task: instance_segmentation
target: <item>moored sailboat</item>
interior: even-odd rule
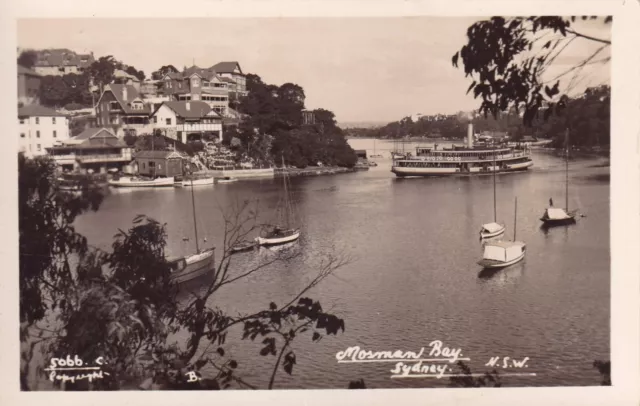
[[[481,238],[491,238],[503,235],[506,229],[505,225],[497,222],[497,215],[496,188],[496,175],[497,169],[495,159],[495,148],[494,146],[493,163],[492,167],[493,175],[493,198],[494,220],[492,223],[483,224],[480,233]]]
[[[505,241],[489,242],[484,245],[483,259],[477,262],[481,266],[485,269],[491,269],[504,268],[519,262],[524,259],[526,251],[526,245],[524,242],[516,240],[517,203],[517,197],[515,203],[514,228],[514,237],[513,241]]]
[[[261,246],[278,245],[296,241],[301,235],[300,229],[293,226],[294,206],[290,194],[290,186],[287,172],[283,171],[283,198],[279,207],[279,219],[280,223],[269,227],[262,235],[255,238],[255,242]],[[284,159],[283,166],[284,168]]]
[[[568,171],[570,146],[569,145],[569,130],[566,128],[565,136],[566,150],[564,155],[565,157],[565,208],[553,208],[552,201],[550,198],[550,206],[545,211],[540,219],[544,223],[543,225],[549,227],[559,225],[575,224],[578,210],[569,210],[569,175]]]
[[[200,250],[198,239],[194,192],[192,184],[192,204],[196,252],[195,254],[185,256],[181,258],[170,260],[171,274],[170,278],[171,283],[178,284],[188,281],[207,274],[212,271],[214,264],[214,253],[215,248]]]

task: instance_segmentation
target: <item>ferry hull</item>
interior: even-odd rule
[[[476,176],[489,175],[495,173],[492,171],[475,171],[463,172],[456,168],[427,168],[401,167],[395,166],[390,170],[398,177],[406,177],[415,176],[422,177],[455,176]],[[533,164],[533,162],[528,162],[523,164],[516,164],[509,168],[496,171],[496,173],[510,173],[527,171]]]

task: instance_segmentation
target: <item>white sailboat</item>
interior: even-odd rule
[[[484,246],[483,258],[477,263],[485,269],[489,269],[504,268],[519,262],[524,259],[526,251],[526,245],[524,242],[516,240],[517,205],[517,197],[515,203],[514,228],[514,237],[513,241],[505,241],[487,242]]]
[[[200,276],[205,275],[212,271],[214,264],[214,252],[215,248],[200,250],[198,238],[195,203],[195,198],[193,189],[194,185],[191,183],[192,204],[196,252],[195,254],[189,255],[176,259],[170,260],[171,274],[170,278],[171,283],[178,284],[194,279]]]
[[[493,198],[494,220],[493,222],[482,225],[480,232],[481,239],[497,237],[505,233],[506,228],[505,225],[497,222],[497,212],[496,205],[497,207],[496,196],[496,175],[497,169],[495,157],[495,147],[494,145],[493,163],[492,167],[493,175]]]
[[[550,198],[550,206],[545,211],[540,219],[544,224],[544,226],[551,226],[571,224],[575,223],[578,210],[569,210],[569,190],[568,192],[569,184],[568,166],[569,164],[569,153],[570,149],[569,142],[569,130],[567,127],[565,134],[566,151],[565,156],[565,170],[566,174],[565,179],[565,208],[556,208],[552,207],[552,201]]]
[[[294,206],[290,194],[290,185],[287,172],[283,171],[283,198],[279,207],[279,224],[274,225],[265,231],[262,235],[255,238],[255,242],[259,245],[263,246],[278,245],[295,241],[299,238],[301,233],[299,228],[294,227]],[[283,169],[284,167],[284,158],[283,160]]]

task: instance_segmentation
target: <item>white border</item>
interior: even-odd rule
[[[0,113],[3,128],[2,173],[6,186],[0,204],[0,229],[5,230],[0,252],[4,265],[0,286],[2,331],[0,352],[2,385],[0,404],[33,404],[98,405],[131,404],[176,405],[212,402],[219,404],[276,404],[281,405],[350,404],[385,405],[409,402],[435,404],[465,404],[473,401],[473,405],[522,404],[638,405],[640,401],[638,390],[640,379],[639,333],[640,241],[640,201],[639,197],[640,175],[639,153],[640,147],[640,64],[639,7],[638,0],[602,1],[400,1],[375,0],[367,1],[213,1],[196,0],[175,2],[111,0],[95,1],[9,0],[0,6],[0,25],[2,29],[0,69],[7,85],[1,98]],[[546,388],[454,389],[302,390],[271,391],[171,392],[61,393],[42,392],[20,394],[18,381],[19,349],[18,338],[17,253],[17,171],[15,151],[17,147],[17,126],[15,118],[16,86],[15,77],[16,17],[58,18],[63,17],[286,17],[302,16],[345,17],[433,15],[439,16],[544,15],[613,15],[612,110],[611,226],[612,284],[612,387]]]

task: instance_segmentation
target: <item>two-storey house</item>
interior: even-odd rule
[[[123,170],[127,172],[131,172],[132,150],[126,143],[107,128],[89,128],[76,136],[47,148],[48,153],[57,164],[65,171],[78,171],[85,172],[91,170],[96,173],[105,173],[110,170]]]
[[[39,94],[41,75],[32,70],[18,64],[17,68],[18,88],[18,102],[24,105],[35,104],[39,104]]]
[[[215,71],[220,76],[229,80],[230,85],[230,91],[237,93],[239,96],[243,96],[247,94],[246,85],[246,77],[241,68],[238,62],[234,61],[229,62],[219,62],[208,69]]]
[[[88,68],[95,60],[93,54],[78,54],[68,49],[48,49],[46,50],[37,51],[37,60],[33,69],[39,74],[44,76],[48,75],[59,76],[72,73],[79,74]]]
[[[159,93],[167,97],[172,101],[203,101],[219,114],[223,116],[227,116],[229,105],[229,92],[228,83],[214,71],[210,69],[202,69],[196,66],[192,66],[181,73],[172,73],[165,75],[161,82]]]
[[[149,116],[151,112],[151,107],[143,100],[138,91],[133,85],[117,84],[107,84],[96,105],[96,122],[99,127],[103,127],[111,129],[116,136],[121,137],[128,133],[135,135],[145,134],[149,134],[153,132],[153,126],[150,125]]]
[[[37,105],[29,105],[18,108],[19,134],[19,150],[24,153],[26,157],[32,157],[46,154],[46,149],[59,141],[65,140],[69,138],[69,125],[68,118],[63,114],[52,109]]]
[[[222,140],[222,117],[204,101],[171,101],[164,102],[152,113],[151,117],[152,125],[166,136],[180,141],[184,143],[195,140],[202,140],[206,134],[211,138]]]

